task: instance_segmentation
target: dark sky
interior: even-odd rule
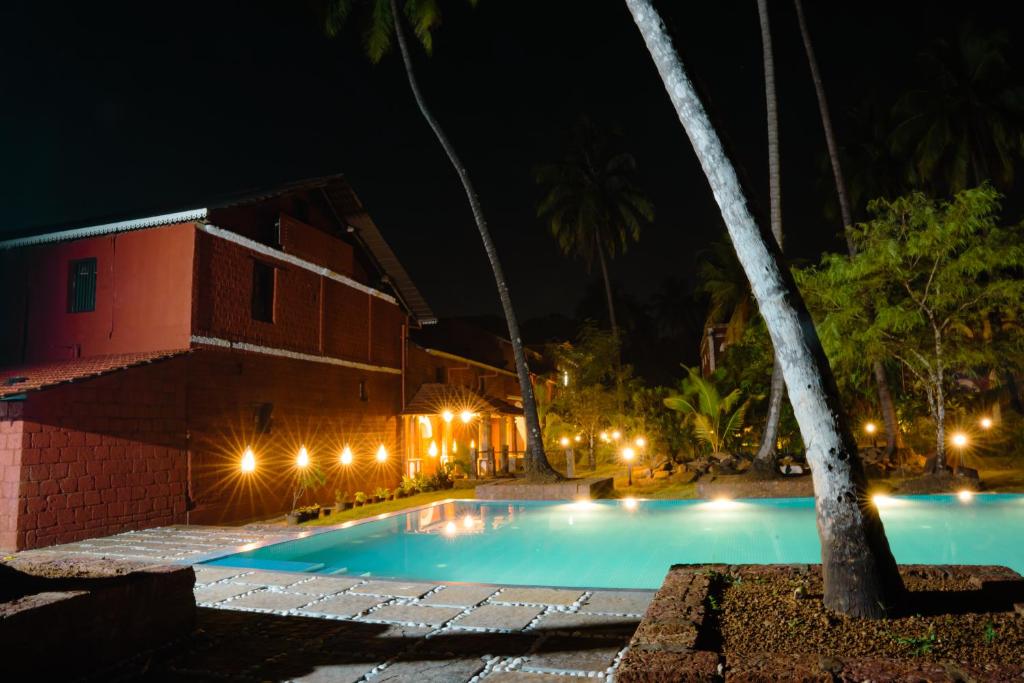
[[[441,315],[494,313],[498,310],[494,285],[457,179],[415,108],[395,54],[376,67],[367,63],[352,32],[331,41],[324,37],[309,2],[212,2],[132,3],[5,2],[0,13],[0,148],[3,158],[0,192],[0,231],[12,232],[43,225],[87,223],[92,219],[201,205],[203,199],[257,186],[336,172],[345,173],[430,302]],[[539,194],[530,169],[561,154],[566,129],[581,114],[621,128],[641,168],[641,182],[656,204],[658,219],[629,254],[614,263],[614,276],[624,290],[643,301],[668,277],[690,278],[696,252],[723,230],[716,206],[623,2],[612,0],[482,0],[474,10],[463,2],[442,3],[446,13],[432,59],[418,52],[416,63],[426,96],[460,152],[479,190],[522,317],[573,312],[589,280],[579,263],[563,260],[534,213]],[[1019,15],[1005,2],[811,2],[806,7],[839,132],[843,134],[843,112],[874,91],[886,102],[916,81],[915,54],[932,38],[970,20],[985,28],[1003,27],[1019,40]],[[760,41],[755,1],[686,2],[662,0],[661,4],[692,75],[697,80],[759,204],[767,205],[763,86]],[[836,246],[836,227],[823,219],[820,168],[824,147],[813,92],[791,2],[771,1],[782,127],[784,222],[789,252],[803,258]]]

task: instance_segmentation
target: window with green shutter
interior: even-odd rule
[[[96,257],[72,261],[70,265],[69,284],[69,304],[68,309],[70,313],[89,312],[95,311],[96,293],[97,265]]]

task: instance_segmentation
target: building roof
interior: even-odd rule
[[[432,324],[438,321],[436,316],[342,174],[325,176],[248,190],[205,202],[206,207],[180,211],[165,212],[154,215],[101,222],[85,225],[42,228],[12,239],[0,240],[0,249],[9,249],[46,243],[65,241],[118,232],[137,230],[176,223],[205,221],[211,209],[224,208],[247,205],[294,192],[311,192],[320,194],[327,203],[341,231],[346,232],[359,242],[380,272],[381,279],[388,283],[410,314],[421,324]]]
[[[440,383],[423,383],[401,413],[407,415],[435,415],[447,410],[457,415],[462,412],[502,414],[509,415],[523,415],[522,409],[496,397],[481,394],[464,386]]]
[[[0,368],[0,399],[7,398],[57,385],[88,379],[121,370],[162,360],[187,353],[190,349],[173,349],[159,351],[104,355],[57,361],[50,361]]]

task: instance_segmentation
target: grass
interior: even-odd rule
[[[474,497],[472,489],[447,489],[443,490],[426,492],[403,498],[365,505],[334,513],[329,516],[306,522],[300,525],[304,527],[315,526],[328,526],[350,521],[374,517],[378,515],[402,510],[451,498],[470,499]]]
[[[635,465],[633,469],[633,482],[632,486],[627,485],[627,479],[626,468],[621,463],[611,462],[598,462],[596,470],[592,471],[586,468],[586,462],[576,464],[576,477],[613,477],[615,490],[614,495],[619,498],[628,497],[660,499],[691,499],[696,497],[696,484],[692,482],[686,484],[675,481],[670,478],[656,479],[651,478],[640,479],[638,473],[648,465]]]

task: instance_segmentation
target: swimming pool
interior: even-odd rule
[[[676,563],[819,563],[820,551],[815,525],[813,498],[728,501],[636,501],[629,499],[575,503],[462,501],[444,502],[383,518],[210,560],[209,564],[369,577],[595,588],[658,588],[669,566]],[[963,499],[955,495],[917,496],[878,499],[878,504],[894,554],[900,563],[953,564],[1002,564],[1024,574],[1024,495],[977,494]]]

